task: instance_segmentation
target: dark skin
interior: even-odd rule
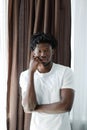
[[[50,71],[53,63],[52,61],[52,57],[54,53],[54,51],[51,46],[47,43],[43,44],[45,43],[40,43],[39,45],[38,43],[35,49],[32,53],[32,55],[29,67],[29,81],[26,93],[24,99],[23,97],[24,111],[27,113],[35,111],[48,113],[50,114],[54,114],[66,112],[71,110],[73,102],[74,96],[74,90],[72,89],[61,89],[60,92],[60,100],[59,102],[55,102],[51,104],[38,105],[36,98],[36,96],[34,86],[34,73],[37,69],[40,73],[45,73]]]

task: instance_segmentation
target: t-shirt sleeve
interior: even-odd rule
[[[24,73],[23,71],[20,75],[19,82],[20,88],[21,86],[22,94],[22,98],[27,88],[27,84],[28,86],[27,81]]]
[[[25,107],[23,103],[23,98],[25,97],[28,85],[28,77],[27,72],[22,72],[20,75],[19,80],[19,84],[21,88],[21,90],[22,94],[21,92],[22,100],[22,104],[23,108],[27,109],[25,108],[28,106]],[[30,111],[26,112],[29,113],[33,113]]]
[[[67,67],[65,70],[63,77],[63,81],[62,88],[69,88],[74,89],[74,73],[71,68]]]

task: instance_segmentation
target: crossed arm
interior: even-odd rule
[[[34,111],[42,112],[50,114],[54,114],[66,112],[71,110],[73,102],[74,95],[74,91],[71,89],[62,89],[61,88],[60,93],[61,98],[59,102],[56,102],[51,104],[37,105],[36,110]]]
[[[31,59],[29,71],[29,75],[28,86],[26,91],[24,95],[23,97],[22,95],[22,103],[25,113],[29,113],[35,111],[47,113],[51,114],[54,113],[59,113],[66,112],[71,110],[74,98],[74,90],[69,88],[66,88],[60,89],[60,100],[59,102],[55,102],[50,104],[45,104],[41,105],[43,104],[39,105],[37,102],[36,95],[34,85],[34,73],[37,68],[38,64],[39,63],[38,58],[36,58],[32,60]],[[65,79],[64,82],[66,81]],[[66,75],[65,76],[66,78]]]
[[[71,110],[74,98],[74,90],[72,89],[67,88],[61,89],[60,90],[60,101],[58,102],[52,103],[50,104],[38,105],[36,98],[36,96],[34,86],[34,81],[33,76],[34,78],[34,73],[30,71],[29,74],[30,75],[29,78],[29,82],[28,86],[30,87],[28,87],[24,97],[23,96],[22,102],[25,113],[29,113],[34,111],[47,113],[52,114],[54,114],[66,112]]]

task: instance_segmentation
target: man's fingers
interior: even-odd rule
[[[36,60],[40,63],[41,63],[41,59],[38,57],[36,57]]]

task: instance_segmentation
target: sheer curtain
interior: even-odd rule
[[[75,100],[73,108],[73,112],[72,127],[73,130],[87,130],[87,0],[72,0],[72,39],[71,37],[72,45],[72,66],[74,70],[75,74],[75,88],[76,90],[75,95]]]
[[[7,20],[8,22],[7,18],[8,14],[7,16],[8,11],[7,4],[8,4],[8,0],[0,0],[0,130],[6,130],[6,99],[7,83],[7,66],[8,68],[7,64],[8,60],[7,62],[8,57],[7,48],[8,50],[7,44],[8,40],[7,33],[7,22],[8,24]]]

